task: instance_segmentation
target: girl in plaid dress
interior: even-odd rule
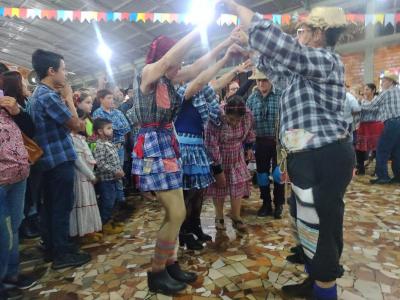
[[[215,58],[213,55],[202,57],[192,65],[181,68],[181,63],[185,54],[199,37],[199,32],[195,30],[177,43],[165,36],[161,36],[154,40],[147,55],[146,65],[138,79],[138,92],[133,107],[140,129],[137,136],[132,156],[132,174],[138,175],[138,187],[142,192],[153,191],[165,210],[165,218],[158,233],[152,265],[152,270],[148,274],[148,286],[150,291],[165,294],[173,294],[185,289],[187,283],[193,282],[198,278],[195,273],[182,271],[177,261],[177,241],[179,230],[186,216],[186,212],[183,194],[182,170],[180,161],[179,144],[176,137],[172,123],[176,117],[183,101],[188,101],[202,88],[192,82]],[[179,82],[190,82],[183,96],[179,96],[174,88],[174,84]]]
[[[247,169],[246,160],[250,160],[252,155],[252,145],[255,140],[255,134],[253,130],[253,117],[250,111],[247,109],[243,100],[240,96],[232,96],[228,101],[224,108],[225,114],[221,125],[217,126],[209,121],[206,132],[205,144],[211,155],[213,162],[212,166],[216,182],[210,186],[206,195],[213,198],[216,211],[216,229],[224,229],[223,205],[226,197],[230,195],[232,211],[232,220],[234,228],[240,231],[245,231],[246,227],[242,220],[240,215],[241,205],[241,199],[250,194],[250,185],[251,175]],[[243,143],[245,146],[245,151],[243,151]]]

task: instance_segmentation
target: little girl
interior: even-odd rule
[[[75,102],[78,110],[80,111],[81,117],[84,120],[86,124],[86,128],[87,142],[91,151],[94,151],[95,147],[95,142],[96,138],[93,132],[93,123],[91,118],[90,117],[91,112],[93,107],[93,100],[90,94],[89,94],[85,92],[81,92],[79,96],[77,95],[75,99]]]
[[[241,97],[236,95],[229,98],[227,103],[224,107],[225,114],[222,123],[219,127],[212,122],[208,122],[205,140],[206,147],[210,153],[213,163],[212,168],[216,181],[208,188],[207,195],[213,198],[216,211],[216,228],[220,230],[225,229],[224,222],[223,207],[226,196],[230,196],[232,213],[232,221],[233,227],[239,231],[246,231],[246,227],[242,220],[240,215],[241,205],[241,199],[250,194],[250,183],[251,177],[246,164],[246,160],[250,160],[252,156],[252,145],[255,140],[255,134],[253,130],[253,117],[250,111],[246,109],[245,103]],[[243,145],[245,145],[246,159],[243,149]]]
[[[102,234],[98,232],[102,230],[102,224],[101,220],[95,192],[93,184],[96,182],[96,177],[93,171],[96,162],[88,145],[84,134],[76,132],[71,133],[76,153],[78,158],[75,162],[75,175],[74,190],[75,200],[73,209],[70,216],[70,235],[84,237],[86,242],[96,242],[101,240]],[[79,111],[80,116],[83,120],[85,115],[80,111]]]

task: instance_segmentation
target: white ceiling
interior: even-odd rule
[[[26,67],[31,69],[31,53],[38,48],[42,48],[58,52],[64,56],[69,71],[76,73],[78,78],[89,78],[104,69],[104,63],[96,56],[97,40],[93,24],[74,22],[61,22],[37,19],[28,20],[0,17],[0,60]],[[100,22],[99,27],[106,42],[113,51],[112,64],[113,68],[116,73],[133,68],[133,63],[141,60],[145,56],[148,46],[155,37],[161,34],[179,38],[191,29],[189,26],[175,24],[131,23],[125,21],[121,22]],[[14,1],[0,1],[0,7],[22,7],[26,8],[105,11],[148,12],[171,12],[182,13],[187,11],[190,1],[152,0],[109,0],[92,0],[88,1],[74,0],[18,0]],[[240,2],[262,13],[284,13],[304,9],[305,5],[328,4],[345,6],[350,12],[364,12],[367,1],[374,0],[327,0],[323,1],[313,0],[246,0]],[[221,28],[210,28],[209,34],[212,40],[216,40],[229,31],[229,27]],[[378,0],[383,9],[392,9],[400,6],[400,1],[394,0]]]

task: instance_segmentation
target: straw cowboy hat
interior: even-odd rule
[[[304,24],[314,28],[320,28],[325,30],[332,28],[342,28],[346,26],[347,22],[345,14],[343,9],[339,7],[314,7],[311,11],[307,18],[298,25]]]
[[[386,78],[391,80],[397,84],[399,79],[399,75],[398,75],[394,72],[387,70],[383,72],[385,73],[381,75],[381,79]]]
[[[268,79],[264,73],[263,73],[258,69],[256,69],[249,78],[251,80],[263,80]]]

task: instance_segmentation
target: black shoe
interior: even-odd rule
[[[257,215],[261,217],[272,216],[273,214],[272,206],[271,203],[263,203],[263,204],[259,210],[257,214]]]
[[[380,185],[387,184],[391,183],[391,179],[382,179],[379,178],[375,179],[371,179],[370,182],[372,184],[378,184]]]
[[[392,184],[396,184],[400,183],[400,178],[399,177],[395,177],[391,179],[390,182]]]
[[[88,253],[83,252],[79,252],[77,253],[68,253],[58,257],[54,258],[53,264],[52,265],[52,269],[56,270],[65,268],[70,267],[78,267],[83,265],[87,263],[91,260],[91,255]]]
[[[300,253],[296,253],[292,255],[286,257],[286,260],[290,262],[290,263],[297,264],[305,264],[305,262],[302,254]]]
[[[274,216],[275,219],[280,219],[282,218],[283,206],[284,205],[279,205],[275,207]]]
[[[148,277],[148,287],[151,293],[160,293],[166,295],[172,295],[177,293],[185,289],[187,285],[183,282],[178,281],[172,278],[169,274],[166,269],[158,273],[150,272],[147,273]]]
[[[365,170],[359,169],[357,170],[356,171],[356,175],[362,176],[365,175]]]
[[[3,283],[7,290],[9,288],[28,289],[36,285],[38,280],[30,276],[22,274],[19,274],[18,279],[17,281],[12,281],[6,278],[3,281]]]
[[[194,235],[190,233],[185,233],[187,234],[180,234],[179,237],[179,242],[182,247],[186,245],[187,249],[192,250],[200,250],[205,249],[200,241],[195,239]]]
[[[197,280],[197,276],[195,273],[191,272],[186,272],[182,270],[181,270],[180,266],[178,262],[175,263],[166,267],[166,271],[167,270],[169,275],[174,279],[181,282],[188,283],[188,284],[191,283],[195,282]]]
[[[304,282],[300,284],[284,286],[282,287],[282,291],[286,296],[300,298],[311,298],[313,295],[313,286],[315,281],[309,277],[304,281]]]
[[[31,216],[33,217],[28,217],[23,220],[19,229],[19,234],[21,239],[34,239],[39,237],[40,233],[37,225],[37,221],[34,219],[37,217]]]
[[[297,253],[301,251],[302,253],[302,247],[301,245],[297,245],[297,246],[291,248],[290,251],[292,253]]]
[[[13,289],[1,290],[0,291],[0,300],[16,300],[21,299],[23,298],[23,294],[21,290],[14,288]]]
[[[211,236],[204,233],[201,226],[201,222],[200,219],[195,219],[191,225],[191,232],[196,235],[199,241],[204,242],[211,241],[212,239],[212,237]]]

